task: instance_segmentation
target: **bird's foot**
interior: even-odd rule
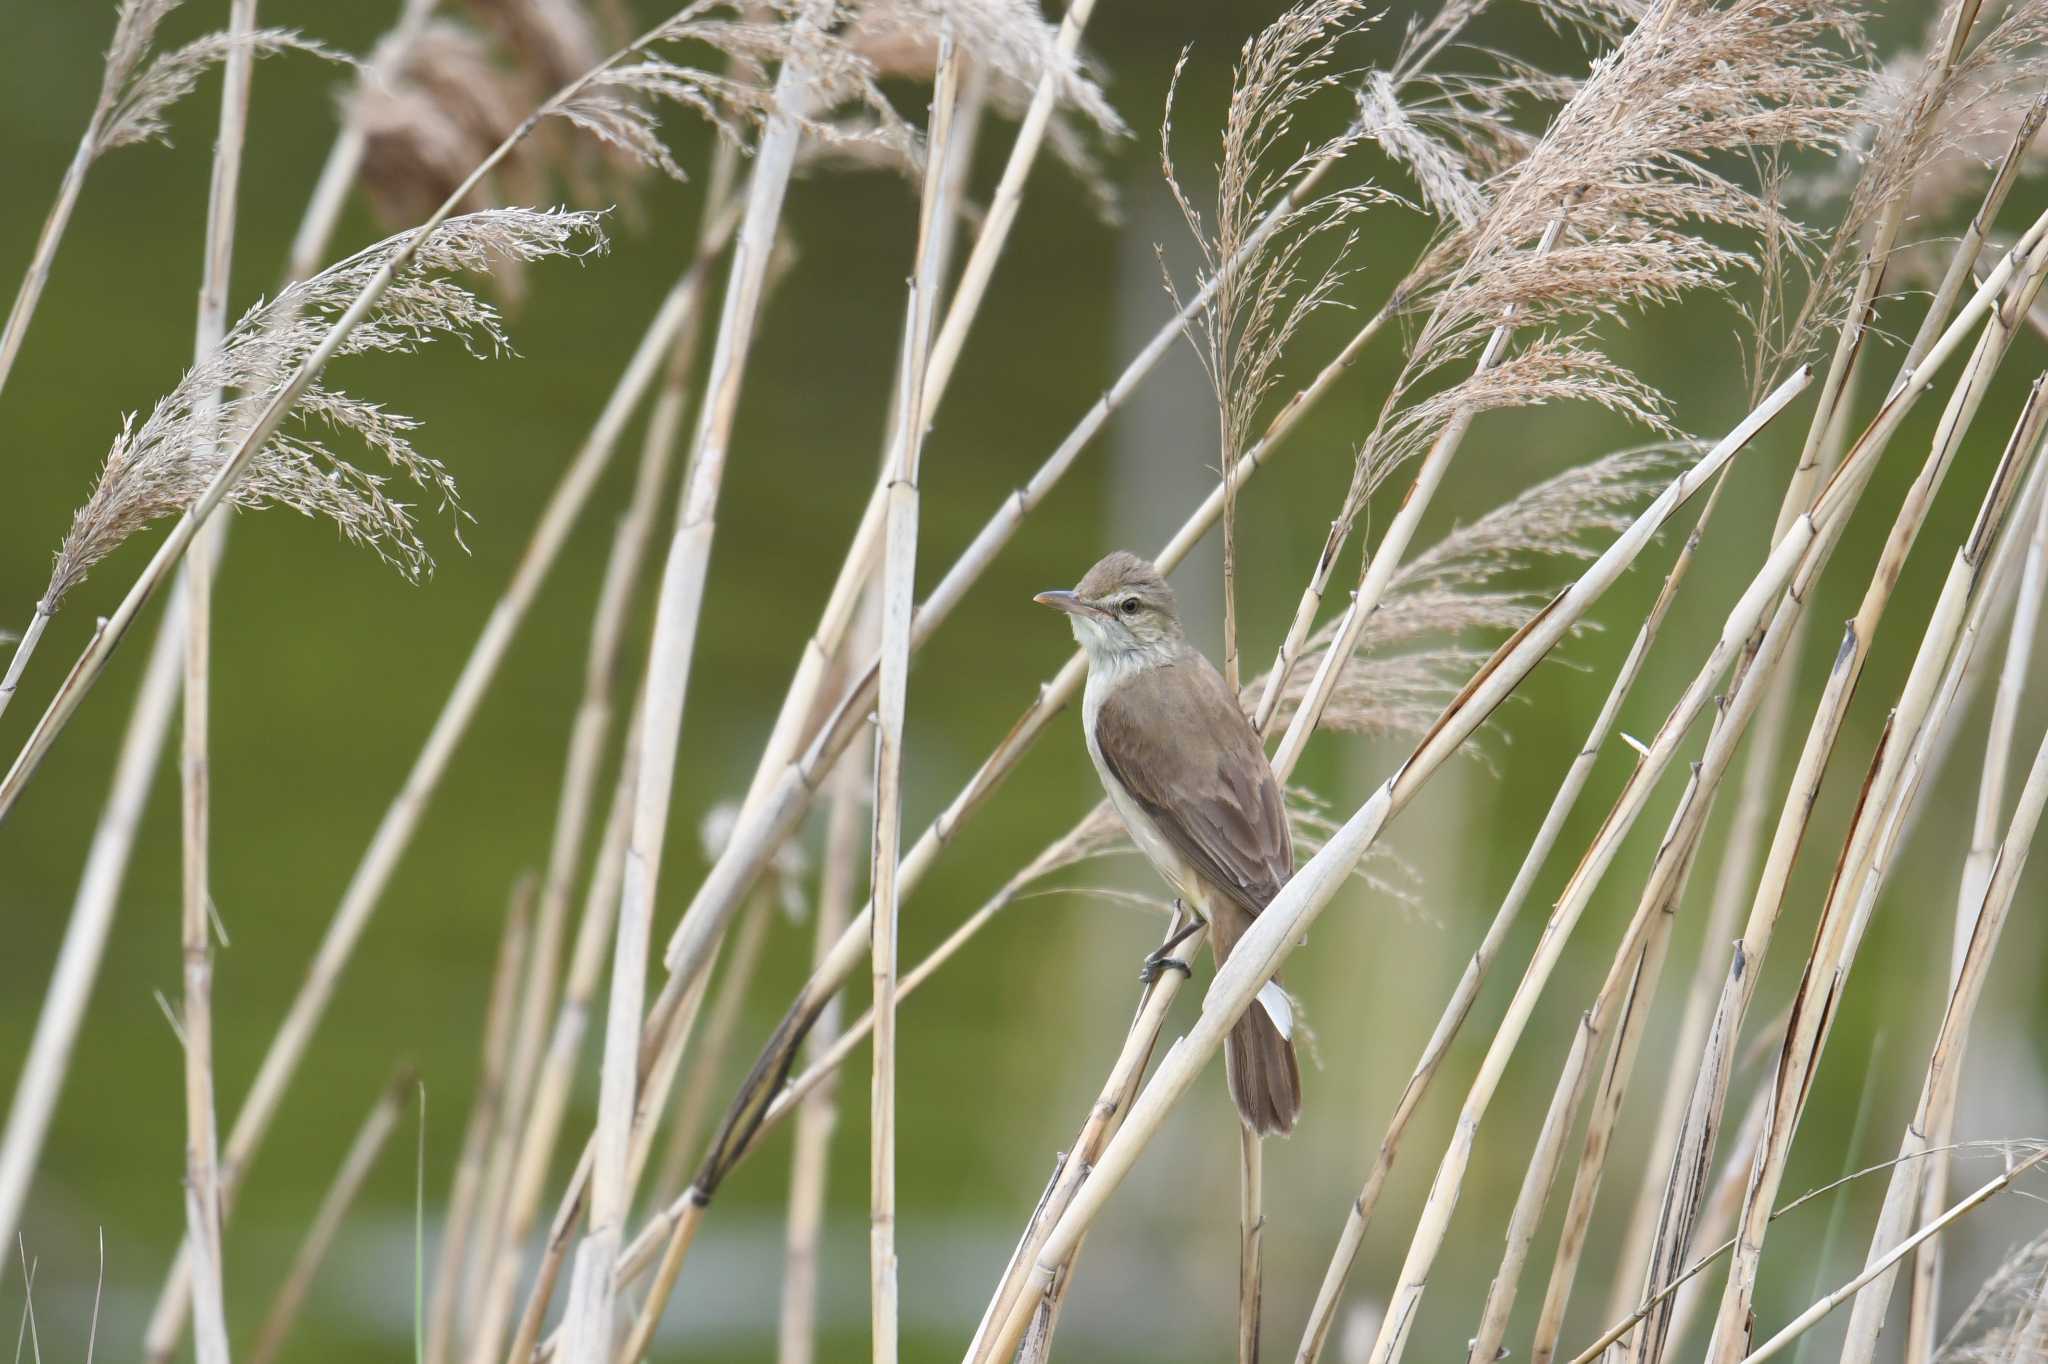
[[[1143,959],[1139,975],[1141,983],[1150,986],[1166,971],[1177,971],[1191,979],[1192,972],[1189,964],[1172,955],[1176,949],[1201,927],[1200,918],[1190,918],[1189,922],[1178,930],[1164,943]],[[1180,904],[1176,900],[1176,913],[1182,912]]]

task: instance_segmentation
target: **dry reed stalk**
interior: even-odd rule
[[[1735,1240],[1731,1236],[1687,1265],[1674,1279],[1657,1286],[1652,1295],[1654,1301],[1663,1301],[1692,1286],[1701,1273],[1734,1248]],[[1642,1320],[1647,1310],[1646,1304],[1611,1326],[1589,1346],[1571,1358],[1570,1364],[1590,1364],[1623,1339],[1633,1325]],[[1771,1215],[1773,1220],[1781,1218],[1806,1203],[1833,1192],[1852,1181],[1894,1167],[1896,1161],[1887,1161],[1852,1171],[1828,1183],[1812,1189],[1776,1209]],[[1752,1125],[1760,1132],[1760,1122],[1753,1124],[1748,1120],[1762,1118],[1762,1104],[1757,1104],[1745,1117],[1745,1134]],[[2011,1142],[1986,1142],[1972,1145],[2002,1152],[2010,1151]],[[1740,1200],[1741,1188],[1738,1182],[1735,1191],[1736,1202]],[[1684,1332],[1673,1332],[1674,1336],[1682,1336]]]
[[[1597,1090],[1600,1102],[1589,1117],[1532,1351],[1550,1359],[1591,1223],[1593,1209],[1668,947],[1669,934],[1698,853],[1713,800],[1752,718],[1783,684],[1777,667],[1802,636],[1803,614],[1786,615],[1781,608],[1738,666],[1730,697],[1720,700],[1705,753],[1693,766],[1687,788],[1659,845],[1637,910],[1623,936],[1603,986],[1581,1018],[1544,1129],[1568,1132],[1584,1099],[1594,1050],[1610,1032],[1614,1033]],[[1507,1250],[1491,1286],[1469,1357],[1474,1364],[1492,1359],[1500,1346],[1535,1228],[1560,1162],[1561,1147],[1539,1143],[1511,1218]],[[1719,498],[1719,486],[1695,529],[1696,538],[1711,519]],[[1801,494],[1796,477],[1788,487],[1787,498]],[[1830,467],[1840,459],[1835,449],[1826,461]]]
[[[467,1116],[443,1220],[442,1239],[430,1287],[422,1359],[428,1364],[439,1364],[451,1357],[462,1299],[461,1269],[465,1261],[470,1232],[479,1214],[486,1154],[495,1131],[502,1125],[507,1063],[517,1001],[517,981],[523,960],[529,955],[533,905],[533,881],[523,876],[510,896],[487,999],[481,1039],[478,1081]]]
[[[923,383],[920,425],[930,427],[1021,207],[1023,192],[1061,98],[1060,72],[1049,68],[1039,79],[952,295],[932,346]],[[829,665],[842,646],[881,546],[887,488],[878,478],[812,635],[808,637],[742,804],[742,815],[758,810],[778,772],[799,754]],[[1056,58],[1073,61],[1095,0],[1075,0],[1063,15],[1054,46]]]
[[[225,521],[216,521],[194,539],[182,573],[185,602],[183,705],[180,774],[183,878],[184,1023],[187,1115],[187,1241],[194,1247],[191,1281],[195,1351],[199,1364],[226,1364],[230,1357],[225,1313],[222,1232],[223,1211],[213,1076],[211,1002],[213,904],[210,886],[210,658],[213,579]],[[222,346],[228,327],[228,290],[236,228],[242,153],[246,139],[253,56],[249,42],[256,29],[256,0],[232,0],[227,36],[233,46],[224,63],[220,114],[210,182],[194,365],[205,365]],[[198,438],[216,445],[224,440],[221,391],[203,395],[195,413]]]
[[[135,835],[182,681],[183,593],[168,601],[137,690],[107,800],[97,824],[60,953],[0,1146],[0,1244],[11,1235],[26,1191],[111,924]],[[361,126],[353,108],[344,119],[323,169],[322,186],[332,177],[338,187],[331,193],[314,192],[296,230],[286,284],[311,277],[325,256],[360,160]],[[436,0],[410,0],[400,22],[382,41],[362,80],[376,79],[388,51],[398,61]],[[48,619],[39,612],[30,625],[39,631]]]
[[[540,516],[503,595],[493,607],[398,793],[383,815],[351,877],[300,988],[275,1034],[230,1130],[224,1153],[223,1178],[230,1195],[263,1141],[355,949],[454,754],[458,742],[479,709],[516,634],[611,457],[627,422],[654,378],[676,332],[693,308],[704,260],[687,268],[662,302],[579,451],[570,462]],[[169,1289],[182,1281],[183,1269],[174,1264],[166,1296],[160,1296],[150,1358],[166,1358],[182,1325],[166,1316]]]
[[[1790,634],[1779,629],[1782,612],[1750,661],[1751,672],[1739,681],[1717,719],[1705,756],[1695,767],[1682,803],[1659,846],[1644,895],[1600,994],[1586,1016],[1594,1034],[1605,1032],[1624,987],[1634,996],[1644,979],[1654,988],[1656,973],[1648,968],[1647,958],[1664,934],[1681,898],[1715,792]],[[1556,1266],[1564,1277],[1553,1277],[1554,1285],[1568,1282],[1588,1227],[1612,1132],[1633,1061],[1644,1005],[1632,1002],[1624,1011],[1608,1074],[1602,1085],[1603,1103],[1590,1121]],[[1576,1109],[1587,1055],[1575,1042],[1573,1057],[1559,1083],[1559,1101],[1571,1090],[1570,1108]],[[1515,1279],[1505,1269],[1495,1291],[1511,1295]],[[1539,1179],[1532,1164],[1530,1187],[1548,1188],[1548,1174]],[[1497,1345],[1499,1339],[1482,1330],[1480,1345]],[[1958,397],[1971,391],[1967,383]]]
[[[248,1364],[274,1364],[341,1226],[412,1094],[416,1076],[410,1066],[400,1065],[355,1136],[260,1327],[247,1356]]]
[[[1259,1134],[1240,1123],[1240,1258],[1237,1315],[1237,1356],[1240,1364],[1257,1364],[1259,1356],[1262,1297],[1261,1243],[1265,1220],[1263,1193],[1263,1142]]]
[[[2004,1173],[1992,1179],[1892,1249],[1844,1285],[1812,1305],[1762,1345],[1740,1358],[1740,1364],[1763,1364],[1833,1310],[1856,1295],[1871,1282],[1928,1239],[2008,1187],[2022,1175],[2048,1159],[2048,1147],[2043,1147]]]
[[[1782,901],[1782,888],[1803,831],[1811,795],[1817,788],[1860,663],[1852,631],[1831,670],[1827,693],[1809,734],[1778,820],[1741,941],[1734,952],[1700,1055],[1684,1117],[1665,1167],[1670,1172],[1642,1276],[1645,1285],[1662,1282],[1685,1258],[1726,1094],[1727,1068]],[[1938,339],[1921,346],[1917,338],[1909,359],[1857,447],[1887,442],[1897,423],[1885,427],[1902,393],[1931,374],[1930,361],[1945,343]],[[1963,413],[1981,399],[1982,362],[1998,344],[1993,334],[2002,325],[1994,319],[1972,364],[1972,375],[1957,386],[1929,469],[1938,476],[1943,448],[1961,435]],[[1653,1364],[1661,1357],[1671,1310],[1666,1303],[1652,1308],[1645,1329],[1630,1338],[1628,1364]],[[1951,294],[1946,313],[1939,298],[1920,328],[1924,337],[1941,326],[1940,337],[1954,338],[1988,299],[1981,285],[1967,309],[1955,316]],[[2026,252],[2021,250],[2007,256],[2001,290],[2012,281]],[[2003,199],[2002,171],[1986,200],[1989,207]],[[1894,534],[1912,534],[1907,520],[1899,521]],[[1910,506],[1902,506],[1900,517],[1911,519]],[[2039,251],[2038,239],[2026,251]],[[2007,164],[2016,160],[2018,143]]]
[[[522,1252],[542,1196],[566,1110],[591,1007],[602,972],[623,871],[632,795],[635,783],[633,735],[628,734],[610,808],[600,840],[553,1028],[524,1122],[496,1257],[476,1323],[469,1364],[498,1364],[519,1282]],[[530,1358],[539,1327],[538,1316],[548,1305],[569,1229],[566,1213],[557,1219],[518,1330],[527,1332],[526,1318],[535,1318],[523,1349],[514,1344],[511,1360]],[[636,701],[631,727],[638,726],[639,707]]]
[[[903,750],[919,520],[919,482],[925,430],[919,422],[941,267],[937,243],[950,198],[949,175],[959,171],[951,150],[962,74],[950,25],[940,31],[926,170],[915,256],[905,314],[902,374],[896,399],[894,446],[887,461],[888,499],[880,596],[881,627],[871,867],[873,1008],[875,1013],[870,1134],[870,1291],[872,1356],[876,1364],[895,1364],[899,1351],[900,1286],[896,1239],[896,1005]]]
[[[526,1119],[552,1017],[564,928],[614,713],[619,655],[634,594],[640,584],[681,430],[704,314],[702,294],[707,266],[732,228],[731,197],[737,170],[737,150],[721,142],[706,192],[695,260],[685,279],[682,320],[671,333],[661,386],[648,413],[635,476],[626,509],[616,528],[597,597],[585,659],[583,689],[572,722],[525,984],[508,1067],[507,1122],[500,1127],[486,1182],[485,1216],[463,1298],[473,1312],[495,1296],[488,1285],[501,1258],[509,1252],[516,1260],[520,1238],[502,1238],[503,1218],[513,1205],[507,1195],[526,1130]],[[499,1341],[478,1354],[495,1359]]]
[[[1702,936],[1704,945],[1730,941],[1734,937],[1744,889],[1756,869],[1767,811],[1776,779],[1776,764],[1790,720],[1794,686],[1812,618],[1802,613],[1785,645],[1784,661],[1768,681],[1759,708],[1736,808],[1717,869],[1714,897]],[[1648,1148],[1652,1167],[1636,1189],[1616,1258],[1617,1269],[1609,1292],[1607,1316],[1622,1316],[1637,1301],[1640,1287],[1627,1276],[1647,1255],[1657,1219],[1661,1186],[1654,1178],[1656,1153],[1675,1146],[1685,1113],[1686,1091],[1672,1085],[1665,1090]],[[1578,1264],[1561,1256],[1554,1266],[1531,1346],[1531,1364],[1550,1364],[1556,1353]],[[1695,971],[1672,1051],[1681,1058],[1698,1052],[1705,1044],[1718,990],[1718,979],[1703,967]],[[1853,390],[1838,403],[1828,438],[1820,453],[1820,476],[1824,476],[1840,463],[1847,442],[1848,424],[1854,404]]]
[[[820,1249],[823,1234],[831,1136],[837,1120],[836,1085],[828,1074],[828,1081],[802,1097],[793,1138],[777,1350],[777,1364],[812,1364],[816,1356],[816,1320]],[[855,760],[850,756],[833,775],[817,905],[813,962],[821,959],[841,932],[851,911],[855,885],[863,790],[869,786]],[[839,1002],[835,997],[821,1011],[806,1043],[814,1063],[831,1050],[840,1033]],[[909,993],[908,979],[898,996]]]
[[[40,233],[0,335],[0,390],[4,388],[26,336],[89,169],[101,154],[119,147],[151,141],[168,142],[165,115],[210,66],[293,49],[333,59],[338,55],[287,30],[255,30],[253,25],[212,33],[149,60],[157,28],[179,0],[124,0],[119,6],[95,104]],[[0,691],[0,708],[5,706],[5,691]]]
[[[690,1052],[689,1075],[682,1088],[652,1191],[654,1204],[666,1204],[680,1191],[689,1172],[688,1161],[698,1151],[722,1069],[759,964],[776,905],[768,895],[758,894],[742,914],[734,932],[732,948],[713,998],[702,1044]]]
[[[2023,272],[2001,296],[1946,412],[1928,459],[1903,501],[1858,615],[1850,624],[1801,758],[1800,777],[1817,784],[1895,581],[1961,437],[2013,335],[2013,329],[2048,275],[2048,259],[2037,240]],[[1747,1337],[1746,1319],[1761,1244],[1756,1199],[1772,1197],[1802,1100],[1781,1091],[1773,1110],[1773,1128],[1759,1152],[1744,1218],[1745,1232],[1733,1259],[1712,1355],[1718,1361],[1735,1359]],[[1848,924],[1837,909],[1845,892],[1852,896],[1862,877],[1861,859],[1874,832],[1877,809],[1865,803],[1852,830],[1853,855],[1839,870],[1824,916],[1824,931],[1801,993],[1814,982],[1813,970],[1832,971]],[[1792,850],[1781,837],[1803,827],[1811,806],[1787,805],[1750,917],[1755,925],[1759,907],[1781,903]],[[1781,1086],[1818,1056],[1821,1023],[1808,1011],[1795,1011],[1795,1024],[1779,1079]],[[1886,748],[1868,794],[1888,791],[1885,783],[1895,779],[1903,750]],[[1916,665],[1917,685],[1932,686],[1930,670],[1940,665],[1927,648],[1936,637],[1931,627]],[[1813,787],[1796,778],[1788,803]],[[2028,418],[2037,405],[2030,399]]]
[[[2006,909],[1985,900],[1986,885],[1978,888],[1978,905],[1961,970],[1954,971],[1917,1106],[1902,1138],[1900,1164],[1895,1166],[1873,1236],[1872,1263],[1914,1223],[1942,1158],[1921,1159],[1948,1144],[1941,1116],[1953,1113],[1969,1031]],[[1970,598],[1935,693],[1915,734],[1871,862],[1872,870],[1856,912],[1866,917],[1886,863],[1896,851],[1932,749],[1940,742],[1941,720],[1954,709],[1978,641],[1999,595],[1995,585],[2008,574],[2023,538],[1999,526],[1983,570],[1982,587]],[[1994,478],[1969,543],[1958,552],[1934,620],[1939,623],[1953,599],[1952,587],[1971,592],[1969,580],[1977,567],[1968,556],[1996,517],[2025,519],[2044,485],[2038,451],[2048,415],[2041,410],[2045,376],[2037,381],[2028,412]],[[1889,1305],[1894,1276],[1887,1272],[1873,1291],[1860,1295],[1851,1316],[1842,1357],[1845,1364],[1870,1361]],[[2021,492],[2019,466],[2032,460]],[[2005,496],[2015,497],[2009,509],[1998,506]],[[1896,729],[1889,742],[1901,741]]]
[[[1000,1342],[995,1331],[1018,1311],[1026,1293],[1026,1278],[1047,1237],[1072,1203],[1104,1149],[1127,1117],[1172,1005],[1190,973],[1168,966],[1142,991],[1133,1021],[1074,1142],[1056,1163],[1053,1175],[1031,1216],[965,1356],[966,1364],[992,1364],[1008,1358],[1017,1345]],[[1202,944],[1205,930],[1198,930],[1169,953],[1170,961],[1190,966]],[[1034,1308],[1039,1339],[1049,1346],[1050,1319],[1057,1306],[1057,1297]],[[1051,1294],[1062,1294],[1071,1277],[1063,1275]],[[1177,915],[1168,930],[1168,939],[1181,928]]]
[[[1388,822],[1531,671],[1643,549],[1655,531],[1811,381],[1803,370],[1780,387],[1723,441],[1676,480],[1596,560],[1579,579],[1528,622],[1484,664],[1396,772],[1295,875],[1256,920],[1212,982],[1196,1025],[1168,1050],[1125,1123],[1040,1250],[1018,1305],[994,1330],[998,1355],[1014,1346],[1028,1322],[1030,1302],[1042,1294],[1179,1097],[1186,1092],[1233,1025]]]
[[[2048,568],[2048,498],[2040,498],[2036,511],[2036,522],[2028,544],[1986,739],[1971,846],[1960,878],[1951,971],[1951,990],[1956,987],[1967,962],[1998,844],[1998,815],[2002,807],[2020,700],[2035,639],[2040,627],[2044,577]],[[1933,1329],[1941,1276],[1942,1242],[1938,1236],[1925,1243],[1916,1255],[1908,1336],[1909,1364],[1924,1364],[1932,1357]],[[1945,1156],[1933,1156],[1926,1172],[1920,1219],[1926,1221],[1946,1198],[1948,1164]],[[1934,1147],[1946,1146],[1952,1139],[1958,1089],[1952,1085],[1939,1099],[1928,1133]],[[2035,114],[2048,110],[2048,99],[2035,105]]]
[[[16,1087],[0,1149],[0,1244],[13,1237],[55,1107],[111,929],[123,878],[182,681],[182,598],[174,598],[167,606],[124,731],[107,799],[92,841],[45,999]]]
[[[1571,762],[1503,900],[1464,969],[1402,1091],[1358,1195],[1350,1203],[1345,1222],[1305,1324],[1296,1355],[1297,1364],[1313,1364],[1325,1346],[1347,1280],[1406,1131],[1470,1012],[1481,988],[1580,797],[1696,554],[1697,546],[1725,485],[1717,482],[1706,509],[1689,534],[1619,668],[1585,740]]]
[[[610,1355],[616,1264],[630,1210],[629,1159],[653,900],[665,834],[686,692],[726,456],[786,188],[803,129],[796,112],[806,100],[813,76],[807,68],[831,9],[830,0],[804,0],[794,20],[792,45],[775,82],[775,107],[761,140],[738,234],[704,399],[692,438],[682,499],[661,582],[647,667],[647,698],[636,763],[637,789],[614,941],[611,1000],[607,1015],[588,1232],[577,1252],[564,1326],[564,1357],[572,1364],[598,1364]]]
[[[1395,1295],[1371,1354],[1373,1364],[1395,1364],[1403,1351],[1469,1165],[1479,1125],[1571,933],[1691,724],[1708,707],[1712,685],[1742,654],[1769,614],[1763,648],[1777,656],[1797,614],[1798,591],[1784,595],[1799,574],[1816,571],[1831,549],[1881,444],[1865,439],[1772,553],[1732,610],[1704,662],[1647,747],[1594,840],[1565,887],[1470,1090],[1409,1247]],[[1600,996],[1611,1002],[1665,888],[1655,874]],[[1741,722],[1716,727],[1708,752],[1724,768],[1743,729]],[[1753,711],[1757,688],[1740,685],[1728,704],[1730,718]],[[1697,773],[1674,817],[1675,825],[1685,826],[1701,807],[1692,798],[1701,782]],[[1564,1082],[1576,1085],[1587,1054],[1577,1045]],[[1902,419],[1908,388],[1879,426]],[[1937,350],[1944,359],[1960,337],[1959,325]],[[1768,675],[1768,664],[1749,672],[1749,680]],[[1606,1012],[1603,1007],[1588,1022],[1596,1029]]]
[[[1701,839],[1712,798],[1766,689],[1738,684],[1720,705],[1707,743],[1661,841],[1638,906],[1600,990],[1581,1018],[1555,1091],[1545,1131],[1568,1132],[1584,1099],[1596,1050],[1612,1032],[1609,1059],[1598,1088],[1600,1102],[1588,1122],[1555,1264],[1568,1278],[1583,1247],[1611,1139],[1664,962],[1671,926]],[[1471,1360],[1491,1359],[1499,1346],[1534,1231],[1562,1157],[1561,1145],[1541,1143],[1527,1170],[1510,1225],[1508,1250],[1490,1290]],[[1756,677],[1768,677],[1788,646],[1796,619],[1782,610],[1775,613],[1749,663]],[[1560,898],[1560,911],[1582,912],[1594,878],[1575,875]],[[1587,856],[1596,867],[1603,855],[1597,848]]]

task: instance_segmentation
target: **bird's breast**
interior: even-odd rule
[[[1097,721],[1106,690],[1121,678],[1105,679],[1092,667],[1084,692],[1083,725],[1088,752],[1111,803],[1137,848],[1192,912],[1203,913],[1200,881],[1145,809],[1130,794],[1103,757],[1097,738]]]

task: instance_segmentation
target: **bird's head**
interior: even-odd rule
[[[1152,563],[1126,551],[1115,551],[1093,566],[1074,589],[1039,593],[1033,600],[1069,614],[1074,634],[1094,664],[1135,661],[1171,655],[1184,638],[1172,589]]]

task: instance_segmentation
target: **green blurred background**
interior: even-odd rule
[[[337,382],[425,420],[419,443],[459,475],[476,526],[428,524],[441,566],[417,589],[329,531],[283,512],[238,519],[218,589],[214,746],[215,892],[231,942],[215,983],[223,1123],[240,1099],[373,826],[397,787],[523,542],[694,234],[698,186],[647,185],[607,256],[532,272],[511,324],[521,355],[487,364],[444,345],[400,362],[349,362]],[[543,857],[609,531],[631,476],[621,456],[541,596],[348,972],[245,1192],[227,1240],[227,1292],[236,1338],[247,1339],[354,1128],[400,1057],[424,1075],[429,1227],[444,1197],[476,1071],[484,992],[512,884]],[[664,935],[703,870],[702,815],[741,789],[871,482],[914,231],[914,194],[883,174],[815,176],[794,188],[787,222],[797,255],[771,297],[735,437],[688,710],[657,931]],[[1674,549],[1670,535],[1395,830],[1396,851],[1415,869],[1413,906],[1358,888],[1344,896],[1289,969],[1309,1015],[1307,1118],[1267,1159],[1269,1349],[1289,1349],[1346,1208],[1403,1080],[1589,721]],[[1179,159],[1200,194],[1237,44],[1280,9],[1272,0],[1111,0],[1088,31],[1115,105],[1137,131],[1106,153],[1123,220],[1106,225],[1056,166],[1034,175],[1014,237],[928,447],[920,584],[929,585],[1168,315],[1153,245],[1184,270],[1190,246],[1156,166],[1164,82],[1183,43],[1195,45],[1177,120]],[[1077,893],[1022,901],[904,1009],[900,1215],[907,1359],[957,1358],[1056,1153],[1070,1140],[1129,1020],[1136,960],[1156,938],[1153,921]],[[218,81],[175,112],[176,146],[110,154],[93,171],[0,415],[0,625],[18,626],[124,412],[148,409],[188,360]],[[43,1349],[83,1356],[98,1231],[107,1250],[100,1353],[126,1358],[181,1229],[182,1108],[179,1050],[153,996],[178,994],[178,822],[172,769],[160,772],[117,925],[25,1220]],[[1210,486],[1215,417],[1193,352],[1178,348],[1055,492],[921,656],[911,684],[907,826],[914,832],[950,798],[1069,649],[1065,631],[1028,602],[1113,547],[1155,548]],[[1786,1188],[1795,1192],[1885,1157],[1919,1089],[1948,943],[1989,691],[1952,736],[1959,751],[1930,786],[1853,979]],[[1225,1358],[1236,1258],[1235,1137],[1219,1075],[1170,1125],[1093,1237],[1062,1329],[1063,1358]],[[1587,916],[1480,1137],[1477,1159],[1414,1342],[1416,1360],[1462,1354],[1570,1027],[1603,973],[1676,787],[1660,794]],[[156,614],[128,645],[0,836],[0,1078],[26,1050]],[[2026,381],[2044,361],[2029,336],[1985,407],[1893,608],[1865,680],[1752,1022],[1774,1015],[1787,996],[1855,783]],[[112,4],[12,0],[0,42],[0,276],[28,253],[96,90]],[[1263,661],[1306,576],[1395,362],[1398,336],[1385,335],[1242,499],[1247,658]],[[771,1359],[788,1139],[776,1134],[715,1206],[671,1312],[665,1358]],[[1353,1279],[1336,1357],[1369,1338],[1437,1153],[1539,922],[1631,759],[1609,753],[1414,1131]],[[411,1121],[394,1142],[318,1284],[290,1353],[301,1360],[404,1358],[411,1352]],[[920,955],[1097,797],[1070,714],[939,863],[905,910],[906,960]],[[234,308],[271,288],[334,125],[335,72],[293,56],[258,65],[237,249]],[[1739,468],[1701,560],[1622,727],[1649,734],[1758,558],[1803,419],[1770,433]],[[1970,1054],[1960,1133],[1967,1138],[2043,1132],[2039,878],[2025,888]],[[1745,407],[1746,384],[1729,301],[1708,298],[1610,330],[1616,353],[1673,394],[1682,425],[1718,435]],[[1569,409],[1480,420],[1423,539],[1633,436],[1600,415]],[[1566,1343],[1603,1326],[1613,1236],[1641,1174],[1711,883],[1704,861],[1679,930]],[[847,1070],[833,1168],[821,1311],[826,1359],[864,1357],[866,1164],[864,1050]],[[1828,1239],[1831,1201],[1787,1219],[1772,1235],[1760,1315],[1768,1325],[1859,1263],[1881,1180],[1850,1187],[1841,1232]],[[1926,404],[1880,475],[1813,607],[1799,694],[1809,701],[1934,418]],[[3,742],[10,750],[150,548],[148,533],[94,573],[50,630]],[[1396,761],[1397,742],[1325,735],[1301,773],[1342,814]],[[739,1033],[750,1055],[804,974],[810,927],[778,920]],[[2037,1203],[2008,1199],[1956,1238],[1951,1311],[2013,1242],[2042,1225]],[[365,52],[397,6],[270,0],[262,20]],[[1374,307],[1426,230],[1395,207],[1369,218],[1349,298]],[[1577,70],[1586,55],[1523,7],[1502,3],[1472,30],[1473,39]],[[1176,575],[1211,649],[1218,638],[1214,547]],[[1287,371],[1297,385],[1355,326],[1326,313],[1296,345]],[[192,0],[166,30],[172,40],[224,23],[224,5]],[[996,122],[981,139],[975,184],[984,195],[1010,142]],[[1412,7],[1401,0],[1352,58],[1373,63]],[[383,234],[356,204],[336,254]],[[579,1082],[573,1135],[595,1103],[595,1045]],[[1127,861],[1089,874],[1149,889],[1148,873]],[[1540,1291],[1527,1287],[1510,1337],[1521,1348]],[[2029,752],[2042,714],[2029,691],[2020,740]],[[1553,587],[1573,570],[1537,565],[1521,581]],[[694,128],[674,140],[686,165],[704,164]],[[1917,5],[1882,26],[1889,39],[1918,27]],[[2007,221],[2033,213],[2038,187],[2024,184]],[[0,1315],[20,1302],[19,1275],[0,1281]],[[635,672],[650,602],[635,607]]]

